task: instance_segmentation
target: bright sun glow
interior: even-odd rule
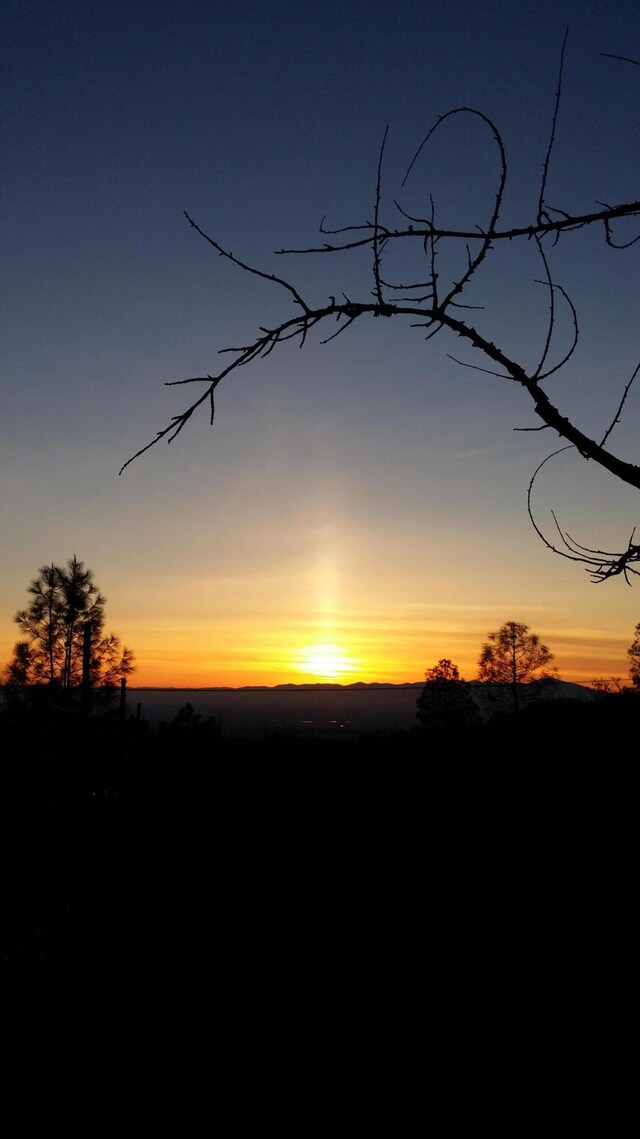
[[[294,654],[295,667],[302,672],[323,680],[332,681],[337,681],[346,674],[353,673],[358,663],[338,646],[332,643],[321,643],[303,647]]]

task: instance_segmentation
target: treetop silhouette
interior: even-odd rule
[[[27,607],[17,612],[14,619],[26,639],[16,643],[6,674],[9,684],[26,685],[41,682],[58,683],[64,690],[78,687],[85,677],[93,686],[111,686],[134,671],[134,653],[114,634],[104,632],[106,598],[100,593],[90,570],[73,555],[63,568],[54,564],[43,566],[28,587],[30,601]]]
[[[553,659],[553,655],[536,634],[530,633],[528,625],[509,620],[499,630],[488,633],[488,639],[482,647],[479,661],[478,676],[480,681],[510,686],[515,710],[519,705],[519,685],[531,683],[534,679],[549,679],[552,673],[547,669]]]

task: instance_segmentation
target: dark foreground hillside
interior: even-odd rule
[[[553,704],[482,728],[439,736],[420,731],[334,741],[286,739],[224,740],[210,724],[176,724],[159,733],[100,720],[85,726],[3,721],[2,898],[2,990],[4,1029],[13,1042],[154,1052],[175,1048],[236,1049],[282,1036],[303,1043],[327,1030],[340,1036],[426,1031],[437,1015],[455,1019],[476,1000],[523,1021],[546,1010],[588,1020],[625,1001],[635,894],[632,858],[638,700],[615,697],[593,705]]]

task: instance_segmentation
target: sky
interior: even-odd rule
[[[566,29],[562,95],[547,183],[547,201],[570,213],[639,197],[640,68],[602,54],[640,58],[640,5],[634,0],[342,1],[170,0],[4,0],[0,6],[2,309],[0,667],[20,635],[12,617],[27,602],[27,586],[43,564],[81,558],[107,599],[107,627],[136,653],[134,685],[196,687],[339,681],[414,682],[444,656],[472,680],[486,635],[511,619],[527,625],[549,646],[561,679],[588,684],[594,677],[628,676],[627,651],[640,618],[640,581],[593,583],[582,566],[553,554],[536,535],[527,513],[527,489],[538,464],[562,443],[548,432],[515,431],[537,425],[528,395],[507,381],[454,362],[479,363],[446,331],[431,340],[402,319],[362,321],[328,344],[326,329],[239,370],[218,387],[214,426],[205,408],[170,446],[163,440],[120,472],[122,465],[183,409],[194,388],[166,386],[175,380],[216,373],[229,359],[222,350],[253,342],[259,329],[294,315],[287,291],[222,259],[185,219],[185,212],[238,259],[289,280],[316,305],[333,295],[369,299],[371,254],[281,255],[276,250],[316,245],[322,217],[329,228],[366,223],[372,217],[379,152],[387,127],[381,203],[388,225],[401,223],[394,201],[423,217],[433,199],[441,224],[477,226],[490,215],[496,186],[496,146],[479,120],[464,115],[440,130],[402,186],[408,164],[437,117],[458,106],[474,107],[495,122],[504,140],[509,168],[503,222],[526,225],[535,215]],[[639,245],[615,253],[594,233],[581,231],[549,248],[555,275],[577,306],[580,336],[572,359],[547,382],[551,399],[587,433],[602,437],[640,356],[637,291]],[[536,521],[555,542],[553,515],[585,547],[622,551],[640,518],[637,492],[567,451],[545,465],[532,491]],[[477,278],[472,297],[489,338],[529,366],[544,349],[548,300],[532,250],[503,242]],[[633,388],[610,447],[637,463],[640,390]],[[567,324],[559,318],[556,359],[568,342]]]

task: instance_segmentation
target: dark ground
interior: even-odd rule
[[[637,895],[635,880],[635,769],[637,765],[637,703],[608,710],[557,708],[494,728],[440,738],[419,732],[333,742],[274,739],[250,742],[220,740],[207,724],[147,734],[94,723],[86,733],[4,729],[2,831],[2,991],[4,1031],[13,1043],[164,1055],[176,1047],[232,1051],[287,1038],[302,1049],[327,1033],[342,1044],[385,1033],[385,1039],[426,1038],[437,1021],[455,1026],[481,1005],[483,1022],[505,1016],[514,1025],[555,1024],[548,1045],[568,1026],[599,1037],[628,1005]]]

